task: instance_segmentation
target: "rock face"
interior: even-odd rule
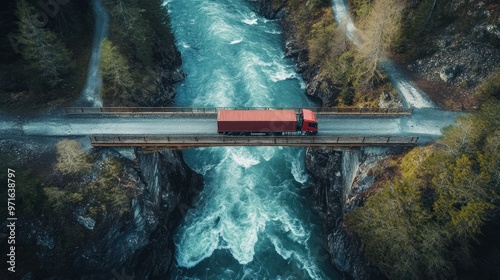
[[[342,169],[347,161],[343,157],[347,156],[346,152],[323,149],[317,149],[309,148],[306,153],[306,167],[312,178],[311,189],[311,194],[315,205],[324,220],[323,229],[324,234],[327,238],[328,250],[331,256],[331,262],[336,268],[347,276],[356,279],[384,279],[377,269],[371,266],[362,251],[362,246],[361,241],[358,236],[351,232],[344,223],[344,214],[354,209],[357,205],[362,204],[362,196],[359,192],[366,190],[366,185],[370,179],[369,176],[362,178],[355,178],[356,183],[354,188],[346,190],[344,181],[349,180],[346,176]],[[364,181],[361,185],[358,181]]]
[[[154,75],[156,77],[157,89],[154,93],[150,95],[148,99],[143,101],[145,106],[167,106],[172,103],[175,96],[174,84],[184,79],[186,75],[179,69],[182,63],[182,59],[180,53],[174,45],[167,45],[163,44],[160,38],[157,38],[155,44],[154,52],[159,62],[158,69]]]
[[[137,251],[126,265],[132,268],[139,279],[145,279],[151,277],[167,277],[174,260],[173,255],[174,250],[173,237],[173,232],[177,227],[185,213],[191,206],[193,199],[199,192],[202,186],[202,176],[194,172],[183,162],[181,152],[165,151],[159,153],[145,154],[139,154],[138,159],[142,177],[145,182],[144,200],[137,199],[134,204],[134,220],[136,224],[150,230],[149,241],[145,247]]]
[[[80,215],[85,211],[86,205],[73,206],[70,210],[74,216],[74,224],[63,224],[58,228],[50,227],[45,215],[22,220],[18,234],[18,242],[30,252],[39,264],[37,268],[32,265],[20,267],[21,276],[27,274],[39,277],[51,276],[60,279],[74,278],[89,279],[113,279],[119,276],[128,277],[135,277],[135,279],[168,278],[174,259],[173,233],[185,213],[191,206],[192,201],[202,187],[202,176],[191,170],[183,161],[180,152],[168,151],[146,154],[136,153],[136,158],[132,160],[124,158],[114,150],[103,149],[98,152],[94,166],[104,165],[104,160],[111,158],[117,159],[124,164],[125,176],[132,184],[136,194],[129,203],[128,211],[120,217],[114,209],[108,209],[106,216],[97,220]],[[61,248],[56,245],[67,229],[75,232],[75,239],[82,239],[75,248]],[[83,231],[83,236],[76,234]],[[71,215],[66,220],[72,220]]]
[[[253,0],[256,4],[261,14],[270,19],[275,19],[279,21],[283,31],[283,38],[285,42],[285,55],[294,58],[296,61],[296,72],[301,74],[306,83],[306,94],[320,102],[322,106],[327,107],[332,106],[336,104],[336,100],[340,93],[339,87],[326,81],[320,77],[318,67],[309,64],[308,57],[308,50],[300,46],[295,38],[296,28],[290,20],[286,8],[284,6],[273,7],[272,0]]]
[[[497,71],[500,60],[500,19],[498,15],[500,8],[498,1],[490,0],[475,1],[465,0],[447,1],[444,7],[448,20],[431,33],[425,35],[419,43],[425,51],[420,58],[410,62],[407,67],[416,77],[433,85],[429,90],[438,86],[443,89],[449,96],[447,102],[452,104],[440,104],[453,109],[465,109],[478,107],[476,103],[470,101],[477,86],[490,76],[492,72]],[[457,100],[464,100],[459,105]],[[422,1],[411,1],[417,4]],[[439,103],[446,103],[439,100],[435,100]]]

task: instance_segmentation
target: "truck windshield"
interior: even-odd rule
[[[317,128],[317,123],[309,123],[309,127]]]

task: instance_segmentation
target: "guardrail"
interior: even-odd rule
[[[133,136],[125,135],[121,136],[111,135],[95,135],[89,137],[93,146],[126,146],[149,147],[166,147],[175,148],[198,147],[235,146],[303,146],[320,147],[373,146],[413,146],[417,144],[419,137],[405,136],[241,136],[201,135],[173,136]]]
[[[65,113],[69,115],[80,115],[103,114],[113,115],[126,114],[210,114],[208,115],[215,114],[220,110],[294,110],[298,113],[303,109],[307,109],[311,110],[317,114],[356,114],[379,115],[411,115],[414,109],[408,108],[339,108],[317,107],[65,107]]]

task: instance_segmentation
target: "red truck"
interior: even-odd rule
[[[316,135],[318,131],[318,126],[316,116],[311,110],[303,109],[298,114],[293,110],[222,110],[218,111],[217,124],[219,134],[240,135],[245,135],[258,134],[262,133],[268,135],[281,135],[287,133],[299,132],[300,134],[311,135]]]

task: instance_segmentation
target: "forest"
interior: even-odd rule
[[[61,1],[9,0],[4,1],[0,13],[0,58],[2,62],[0,69],[0,95],[5,102],[0,105],[0,109],[38,108],[71,100],[77,97],[85,82],[92,41],[93,25],[93,20],[89,1]]]
[[[366,204],[348,215],[347,224],[362,238],[366,255],[391,279],[449,279],[467,275],[485,277],[481,279],[494,279],[498,273],[498,267],[492,265],[500,261],[499,243],[494,236],[498,236],[500,196],[500,131],[500,100],[491,98],[482,107],[478,113],[460,118],[455,126],[448,127],[443,130],[444,136],[433,145],[412,149],[396,162],[389,165],[397,169],[391,172],[384,168],[373,170],[374,174],[382,183],[367,197]],[[385,175],[394,172],[395,176],[385,180],[381,180]]]
[[[4,159],[0,164],[3,170],[16,166],[16,180],[23,183],[16,191],[17,214],[26,221],[39,220],[52,231],[54,238],[55,256],[67,256],[79,246],[83,245],[108,229],[109,224],[124,218],[130,209],[130,200],[137,195],[137,182],[130,175],[132,168],[125,165],[123,159],[112,153],[101,159],[102,152],[85,148],[76,140],[49,139],[41,142],[31,142],[29,138],[21,144],[15,140],[2,141],[0,156]],[[0,11],[1,29],[0,53],[2,64],[0,68],[0,109],[10,113],[31,114],[50,108],[61,108],[77,100],[85,83],[92,47],[94,17],[90,1],[60,1],[8,0]],[[103,76],[103,98],[107,106],[144,104],[148,95],[156,94],[159,86],[158,77],[162,67],[177,68],[173,35],[170,30],[169,19],[161,0],[138,1],[134,0],[105,1],[111,18],[107,39],[102,42],[101,72]],[[30,238],[22,232],[18,233],[23,239],[19,238],[18,251],[26,259],[18,266],[45,276],[48,270],[41,266],[32,247],[25,239]],[[75,209],[86,208],[84,214],[98,222],[94,232],[89,233],[75,218]],[[7,189],[0,189],[0,198],[7,202]],[[32,143],[37,152],[25,148]],[[7,208],[2,207],[0,213],[5,217]],[[1,173],[0,179],[6,181],[6,173]],[[94,230],[94,223],[85,224]]]
[[[24,108],[41,108],[66,104],[73,101],[78,97],[85,82],[90,56],[94,23],[90,1],[60,1],[10,0],[5,2],[1,14],[0,58],[3,62],[0,68],[0,94],[7,102],[2,102],[1,109],[14,110]],[[104,83],[102,95],[107,105],[132,105],[142,104],[147,97],[156,94],[159,86],[158,76],[164,63],[178,65],[171,59],[178,56],[173,46],[174,38],[171,32],[168,15],[163,5],[163,1],[157,0],[140,1],[134,0],[105,1],[111,18],[108,40],[104,41],[101,67]]]
[[[158,91],[158,77],[164,64],[170,64],[175,67],[179,63],[171,60],[179,56],[173,48],[175,40],[170,28],[170,20],[161,0],[140,1],[136,0],[114,0],[104,2],[111,16],[109,38],[102,42],[101,72],[103,76],[104,84],[102,94],[104,102],[110,106],[124,106],[145,105],[147,99]],[[164,51],[168,54],[163,55]]]

